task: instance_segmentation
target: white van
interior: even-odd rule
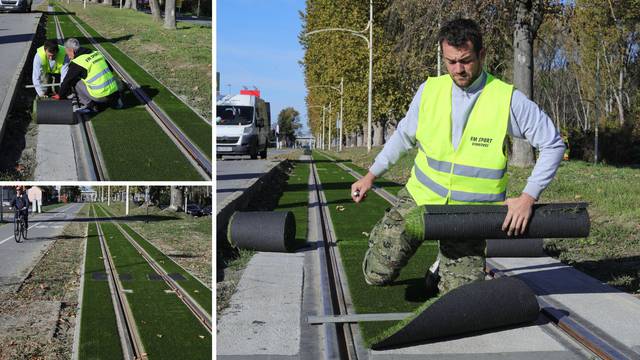
[[[216,155],[218,159],[225,155],[248,155],[253,159],[257,159],[258,154],[262,159],[266,159],[270,126],[270,104],[255,95],[229,95],[219,98],[217,102],[216,113]]]

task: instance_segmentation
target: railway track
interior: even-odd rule
[[[121,274],[118,274],[118,268],[104,234],[101,222],[96,219],[95,224],[99,240],[113,304],[120,341],[124,358],[128,360],[149,360],[148,352],[158,354],[158,349],[150,348],[145,348],[140,332],[137,326],[136,316],[127,298],[127,294],[133,290],[126,290],[122,285]],[[164,292],[175,294],[193,316],[197,319],[197,323],[201,325],[208,331],[210,337],[212,333],[212,320],[210,315],[153,259],[144,248],[137,243],[101,206],[92,207],[93,215],[97,218],[101,218],[106,215],[111,223],[117,230],[133,247],[142,262],[147,264],[164,283],[168,286],[169,290]],[[150,321],[160,321],[143,316],[141,320],[142,326]],[[164,316],[181,316],[170,311]],[[144,307],[155,306],[151,303],[144,303]],[[189,353],[183,355],[188,359]]]
[[[109,217],[112,224],[114,224],[120,232],[138,252],[155,272],[159,275],[176,295],[185,305],[198,320],[209,332],[211,334],[213,329],[211,317],[205,309],[201,306],[190,296],[188,292],[183,289],[169,274],[154,258],[135,240],[125,231],[119,223],[115,221],[111,215],[106,210],[101,208]]]
[[[588,352],[601,359],[612,360],[629,360],[637,358],[637,353],[617,341],[614,337],[599,330],[592,325],[584,322],[578,317],[574,316],[570,309],[544,300],[538,296],[542,316],[552,324],[557,331],[556,337],[564,336],[571,339]],[[317,193],[318,199],[322,199],[318,206],[324,217],[323,232],[329,234],[326,238],[325,248],[335,249],[335,238],[331,237],[332,232],[329,218],[323,214],[328,212],[315,166],[312,162],[314,180],[315,182],[312,186]],[[357,339],[349,338],[347,334],[353,334],[353,327],[358,325],[352,323],[351,331],[338,332],[337,342],[347,344],[342,347],[350,345],[349,341],[353,342],[355,348],[358,348]],[[324,153],[319,153],[356,179],[363,178],[360,174]],[[487,274],[492,277],[507,276],[491,259],[487,259]],[[391,204],[395,204],[396,197],[380,187],[373,187],[373,191]],[[327,264],[327,270],[330,278],[333,277],[339,264],[332,260],[332,269]],[[340,306],[333,306],[333,315],[346,315],[346,311]],[[341,352],[341,358],[350,359],[357,359],[357,353],[355,358],[351,352]],[[332,295],[348,292],[348,289],[341,288],[339,289],[329,289]],[[322,285],[333,287],[342,285],[339,279]],[[334,260],[336,255],[331,255]],[[339,303],[339,297],[335,300]],[[348,324],[344,323],[343,328]]]
[[[98,181],[107,180],[107,173],[100,149],[92,126],[86,114],[81,114],[73,112],[79,121],[77,125],[72,125],[72,139],[74,151],[76,158],[76,165],[79,180],[92,181]],[[61,46],[64,42],[64,35],[57,15],[53,15],[56,31],[56,37]],[[74,110],[78,108],[77,99],[74,99]]]
[[[212,177],[212,166],[211,161],[207,156],[203,150],[199,149],[163,110],[154,102],[130,74],[94,39],[74,17],[70,13],[69,18],[77,28],[96,49],[100,51],[117,74],[137,98],[151,116],[176,145],[203,177],[209,181]]]

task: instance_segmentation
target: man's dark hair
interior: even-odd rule
[[[440,28],[438,36],[438,41],[441,47],[444,40],[445,40],[452,46],[457,48],[465,46],[468,40],[472,43],[474,51],[478,56],[483,47],[482,36],[480,28],[476,22],[470,19],[459,18],[449,21]]]
[[[44,43],[44,47],[45,51],[49,52],[54,54],[58,52],[58,44],[56,41],[52,40],[46,40]]]

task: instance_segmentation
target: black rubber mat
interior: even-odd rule
[[[424,215],[424,240],[452,240],[485,239],[530,238],[565,238],[588,237],[590,229],[590,222],[586,203],[536,204],[525,233],[521,235],[508,237],[506,232],[501,229],[507,212],[507,206],[501,205],[426,205]]]
[[[36,101],[35,108],[36,118],[37,124],[69,125],[77,123],[73,111],[72,100],[61,100],[41,99]]]
[[[520,238],[516,239],[488,239],[486,249],[486,257],[534,257],[547,256],[544,250],[544,244],[543,239],[535,239],[529,238],[525,239]]]
[[[148,273],[147,276],[148,280],[155,281],[160,281],[164,280],[162,276],[156,273]]]
[[[107,281],[107,274],[104,272],[92,272],[91,275],[92,280],[99,281]]]
[[[176,273],[169,273],[168,276],[175,281],[185,281],[186,279],[182,274]]]
[[[375,350],[381,350],[406,346],[419,343],[432,342],[448,337],[457,336],[522,324],[530,323],[536,320],[539,314],[539,306],[534,293],[522,281],[508,277],[471,283],[455,289],[444,295],[429,306],[422,310],[398,329],[391,329],[392,334],[371,347]]]
[[[123,281],[132,281],[133,279],[132,275],[129,273],[122,273],[118,274],[120,280]]]
[[[256,212],[235,212],[232,216],[229,222],[227,235],[231,244],[239,248],[270,252],[287,252],[295,250],[295,241],[296,229],[295,218],[292,212],[278,212],[258,211]]]

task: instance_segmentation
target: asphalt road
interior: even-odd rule
[[[272,160],[272,156],[287,153],[293,149],[284,149],[282,150],[268,149],[268,158],[264,160],[250,160],[248,156],[244,156],[226,157],[222,160],[216,161],[216,186],[217,208],[219,209],[230,201],[232,197],[237,196],[243,192],[256,181],[267,173],[275,166],[279,163]]]
[[[17,288],[24,280],[39,260],[41,256],[55,240],[59,237],[66,222],[75,218],[77,213],[84,204],[68,204],[45,213],[36,215],[30,213],[29,222],[28,238],[21,243],[15,243],[13,229],[13,214],[4,214],[5,221],[11,222],[0,226],[0,292],[11,291]]]

